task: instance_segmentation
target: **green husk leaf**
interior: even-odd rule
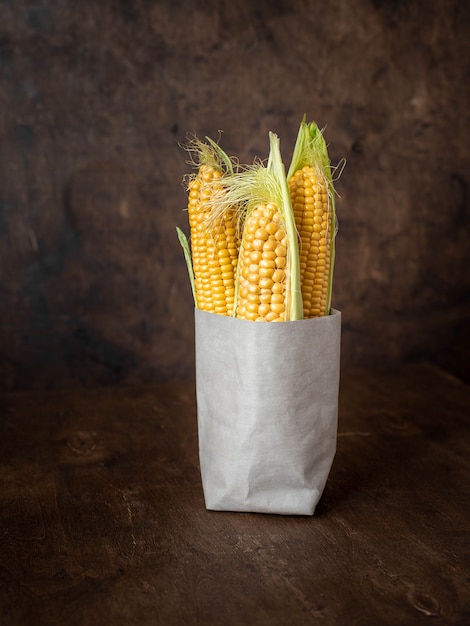
[[[300,125],[294,148],[290,166],[287,175],[287,180],[289,181],[296,171],[305,165],[306,139],[308,140],[308,132],[306,136],[306,118],[305,115]]]
[[[193,295],[194,301],[195,306],[197,307],[196,291],[195,287],[195,283],[190,250],[189,244],[186,236],[180,228],[176,226],[176,229],[179,241],[183,249],[184,255],[186,261],[188,272],[190,282]]]
[[[298,237],[293,210],[285,173],[285,170],[280,151],[280,141],[278,136],[274,132],[269,132],[270,146],[270,154],[268,164],[268,170],[273,173],[280,187],[281,195],[281,211],[284,217],[286,232],[289,244],[288,246],[289,262],[288,285],[289,320],[292,321],[303,319],[303,305],[301,292],[300,275],[300,265],[298,243]]]
[[[233,174],[233,163],[229,156],[225,152],[216,142],[209,137],[206,136],[206,139],[212,147],[216,154],[217,154],[221,164],[225,165],[225,173],[229,174]]]

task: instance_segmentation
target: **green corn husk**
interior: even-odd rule
[[[182,247],[186,263],[192,292],[195,306],[197,307],[197,301],[194,274],[192,264],[191,253],[189,244],[188,239],[182,230],[178,227],[176,227],[177,234],[179,242]]]
[[[289,245],[288,247],[289,269],[288,281],[289,313],[289,320],[294,321],[303,319],[303,307],[300,280],[300,265],[299,258],[298,239],[293,210],[284,167],[281,156],[280,149],[280,140],[274,133],[270,132],[270,152],[268,164],[268,168],[275,177],[279,185],[281,193],[281,200],[278,206],[284,218]]]

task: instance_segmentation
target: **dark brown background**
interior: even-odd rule
[[[337,185],[339,229],[333,305],[343,311],[343,365],[368,365],[430,360],[468,380],[469,248],[468,178],[469,166],[469,3],[458,0],[429,0],[229,1],[71,0],[0,0],[0,387],[11,389],[118,383],[193,375],[193,310],[185,266],[175,233],[176,224],[186,228],[185,195],[181,181],[189,167],[179,145],[191,131],[216,138],[222,129],[222,147],[245,163],[266,155],[269,129],[280,134],[284,158],[288,164],[299,122],[304,113],[324,128],[333,164],[345,156],[348,165]]]

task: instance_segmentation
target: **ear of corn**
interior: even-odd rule
[[[326,143],[321,132],[314,122],[307,124],[304,119],[300,126],[292,160],[287,176],[299,239],[300,279],[302,287],[303,313],[306,318],[328,315],[330,311],[335,249],[336,218],[334,190]]]
[[[214,216],[213,210],[216,198],[223,190],[223,177],[233,174],[232,164],[229,158],[216,143],[209,139],[207,144],[196,139],[189,147],[196,155],[197,175],[190,180],[188,186],[188,211],[190,230],[191,258],[189,254],[189,246],[185,237],[178,234],[184,250],[196,307],[201,309],[223,315],[231,315],[233,310],[235,289],[235,272],[238,259],[238,241],[237,226],[234,214],[230,206],[225,205],[224,211]]]
[[[270,133],[270,154],[267,167],[258,163],[232,176],[227,177],[225,193],[221,203],[230,206],[238,206],[243,213],[243,233],[241,241],[237,273],[238,288],[236,297],[235,314],[237,318],[255,321],[279,321],[302,319],[302,306],[299,279],[298,247],[296,229],[284,167],[281,159],[279,138],[274,133]]]

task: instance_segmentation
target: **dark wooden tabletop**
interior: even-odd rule
[[[314,517],[285,516],[207,511],[204,505],[198,462],[195,392],[193,383],[168,383],[151,386],[8,395],[2,399],[0,433],[0,626],[47,625],[81,626],[154,625],[302,625],[311,624],[376,626],[428,624],[433,625],[470,624],[469,563],[469,387],[436,368],[424,365],[384,371],[351,370],[342,373],[337,453],[326,488]]]

